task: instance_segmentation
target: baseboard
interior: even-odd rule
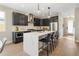
[[[13,42],[11,41],[7,41],[6,44],[7,46],[7,44],[11,44]]]
[[[60,39],[62,39],[62,37],[57,38]]]
[[[76,43],[79,43],[79,40],[75,40]]]

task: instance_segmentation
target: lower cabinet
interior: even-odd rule
[[[12,35],[13,39],[12,37],[13,40],[13,43],[18,43],[23,42],[23,32],[13,32]]]
[[[27,33],[32,31],[23,31],[21,32],[12,32],[12,39],[13,43],[18,43],[23,42],[23,33]]]

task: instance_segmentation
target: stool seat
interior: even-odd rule
[[[46,43],[50,42],[50,40],[48,40],[45,38],[42,39],[38,41],[40,41]]]

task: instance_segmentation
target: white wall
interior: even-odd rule
[[[62,38],[63,36],[63,14],[61,13],[59,13],[59,38]]]
[[[63,11],[63,17],[74,17],[74,12],[75,8],[72,8],[72,9],[65,11]]]
[[[76,8],[75,11],[75,38],[76,42],[79,42],[79,8]]]
[[[0,5],[0,11],[4,11],[5,13],[6,20],[5,18],[6,24],[6,31],[4,32],[0,32],[0,37],[1,39],[5,37],[7,38],[7,42],[11,42],[12,40],[12,10],[10,8],[6,8],[6,7]]]

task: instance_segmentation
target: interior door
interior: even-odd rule
[[[74,29],[73,25],[74,19],[70,17],[66,18],[64,18],[63,25],[63,29],[64,33],[63,31],[64,35],[73,35],[74,33]]]
[[[63,34],[66,35],[68,34],[68,23],[67,18],[63,18]]]

